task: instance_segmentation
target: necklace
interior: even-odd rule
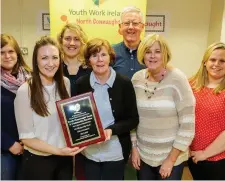
[[[158,89],[157,88],[164,78],[167,71],[166,70],[165,68],[165,72],[164,70],[163,74],[161,74],[161,78],[157,85],[153,88],[153,91],[149,91],[148,83],[146,81],[145,85],[146,87],[145,92],[147,96],[148,99],[152,99],[150,98],[156,93],[154,92]],[[147,78],[148,81],[149,75],[145,78]]]

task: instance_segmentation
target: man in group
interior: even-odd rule
[[[119,34],[123,36],[123,41],[117,44],[113,45],[116,55],[116,59],[113,68],[115,71],[130,78],[131,79],[134,74],[135,73],[140,70],[144,68],[145,68],[145,66],[140,64],[139,63],[137,59],[137,50],[141,40],[141,34],[144,28],[144,20],[143,15],[139,9],[133,6],[129,6],[124,8],[121,14],[121,22],[119,25]],[[133,168],[129,163],[126,167],[125,176],[125,180],[132,179],[132,180],[136,180],[136,173]]]
[[[114,65],[113,66],[114,70],[119,73],[123,75],[127,76],[131,79],[134,73],[144,68],[145,68],[145,66],[140,64],[139,63],[137,59],[137,51],[139,44],[141,40],[141,34],[144,28],[144,24],[143,15],[139,9],[135,7],[132,6],[124,8],[124,9],[121,14],[121,22],[119,25],[119,32],[123,37],[123,41],[117,44],[113,45],[116,55],[116,60]]]

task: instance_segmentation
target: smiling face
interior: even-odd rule
[[[1,67],[6,70],[10,72],[11,73],[13,69],[17,62],[17,54],[14,48],[9,44],[5,45],[5,46],[1,48]]]
[[[62,48],[64,52],[65,56],[66,57],[71,58],[75,58],[78,54],[79,56],[80,49],[82,45],[82,44],[77,34],[73,31],[69,29],[66,29],[63,35],[62,42]]]
[[[110,71],[109,65],[110,63],[110,56],[108,52],[108,51],[105,46],[102,46],[100,52],[98,52],[96,53],[91,55],[89,59],[90,63],[90,65],[92,68],[94,73],[99,76],[107,76]]]
[[[43,85],[46,85],[53,82],[53,78],[59,67],[60,61],[59,51],[57,47],[54,46],[49,44],[41,47],[38,50],[37,59],[37,63],[39,71],[39,72],[42,82]]]
[[[225,49],[217,49],[213,51],[209,58],[205,63],[205,64],[209,79],[212,80],[217,80],[221,79],[222,80],[225,76]]]
[[[157,41],[153,43],[151,47],[149,47],[147,51],[145,53],[144,58],[144,62],[149,71],[152,72],[156,73],[158,72],[164,67],[163,62],[163,58],[161,49],[160,45],[158,41]]]
[[[144,25],[142,23],[141,15],[136,12],[126,12],[122,17],[122,22],[119,27],[119,33],[122,35],[125,42],[129,44],[134,43],[132,44],[141,42],[140,41],[140,37],[142,30],[143,32]]]

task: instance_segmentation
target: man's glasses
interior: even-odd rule
[[[144,24],[141,22],[127,21],[129,22],[124,22],[120,23],[127,27],[131,25],[129,24],[132,24],[132,26],[136,27],[140,25],[140,24]]]

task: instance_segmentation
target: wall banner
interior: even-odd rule
[[[113,44],[122,41],[122,36],[118,32],[118,27],[120,23],[120,15],[123,8],[127,6],[135,6],[141,10],[145,18],[146,14],[146,7],[147,3],[146,0],[56,0],[49,0],[50,14],[50,30],[51,36],[56,37],[63,26],[67,23],[76,23],[80,25],[84,30],[88,36],[89,39],[96,38],[102,38],[106,39]]]

